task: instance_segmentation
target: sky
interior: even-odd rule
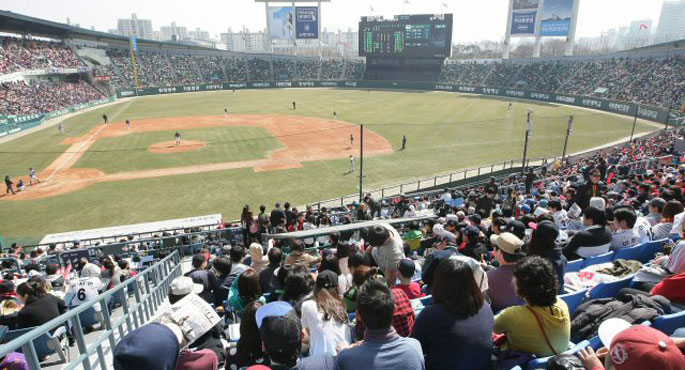
[[[198,27],[216,37],[230,27],[235,31],[241,30],[244,25],[252,31],[264,30],[266,25],[264,4],[249,0],[109,0],[1,0],[0,9],[59,22],[65,22],[67,18],[85,28],[93,26],[100,31],[115,30],[118,18],[130,18],[131,13],[136,13],[139,19],[151,19],[154,30],[173,22],[192,30]],[[405,4],[405,0],[333,0],[322,4],[322,26],[330,31],[340,29],[357,29],[360,16],[373,14],[391,18],[396,14],[406,14],[441,13],[441,4],[448,4],[444,11],[454,14],[453,42],[458,43],[474,42],[484,40],[502,41],[506,26],[508,0],[410,0],[409,4]],[[663,0],[580,0],[577,37],[587,37],[598,36],[602,31],[627,25],[634,20],[652,19],[656,28]]]

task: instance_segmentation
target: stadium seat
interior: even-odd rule
[[[660,316],[656,318],[651,322],[651,326],[663,332],[668,335],[672,335],[676,329],[683,328],[685,327],[685,310],[677,313],[665,315]]]
[[[584,263],[584,259],[579,259],[572,261],[568,262],[566,268],[566,272],[576,272],[580,271],[583,267]]]
[[[643,244],[640,250],[637,255],[636,259],[642,263],[646,263],[652,260],[657,252],[663,252],[663,247],[664,243],[668,242],[668,239],[662,239],[654,241]]]
[[[420,300],[424,307],[432,305],[432,296],[430,295],[427,296],[422,298],[420,298]]]
[[[66,341],[66,330],[65,326],[60,326],[52,333],[47,332],[34,340],[33,343],[38,358],[41,359],[53,354],[57,353],[62,363],[66,363],[70,361],[69,356],[69,352]],[[8,331],[4,339],[8,342],[18,338],[36,328],[31,326],[31,328],[27,328]],[[21,348],[17,350],[21,353]]]
[[[634,274],[627,277],[611,282],[605,283],[601,283],[594,287],[590,292],[589,299],[608,298],[615,297],[622,288],[629,287],[635,275]]]
[[[584,268],[598,264],[609,262],[612,260],[612,255],[613,257],[614,252],[608,252],[606,253],[589,257],[584,260],[583,268]]]
[[[538,358],[533,360],[528,363],[526,367],[526,370],[546,369],[548,361],[553,357],[549,356],[550,357]],[[572,349],[564,352],[564,354],[576,354],[582,349],[590,346],[590,341],[584,340],[575,345]]]
[[[581,290],[579,291],[558,296],[568,305],[569,313],[572,317],[575,311],[585,298],[587,294],[587,290]]]
[[[638,254],[642,247],[642,245],[637,245],[637,246],[619,249],[615,251],[612,257],[611,262],[619,259],[628,260],[635,260]]]

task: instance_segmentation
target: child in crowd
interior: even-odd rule
[[[398,284],[398,288],[405,292],[405,293],[410,300],[423,297],[426,295],[421,291],[420,285],[416,282],[412,281],[415,271],[415,266],[414,262],[410,259],[401,259],[398,265],[399,277],[400,283]]]

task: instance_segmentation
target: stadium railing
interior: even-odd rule
[[[46,333],[64,325],[70,327],[75,339],[79,355],[70,362],[64,369],[71,370],[81,366],[84,370],[91,370],[94,366],[104,370],[109,368],[104,346],[107,341],[112,352],[116,344],[123,336],[150,321],[155,317],[167,297],[171,282],[174,278],[182,274],[179,251],[175,251],[167,257],[133,277],[125,281],[94,299],[84,303],[62,315],[1,346],[0,347],[0,358],[14,351],[20,351],[25,354],[30,370],[40,370],[41,366],[34,343]],[[87,344],[83,325],[79,316],[83,312],[93,309],[94,304],[101,304],[103,317],[104,330],[93,343]],[[117,295],[129,296],[125,294],[129,289],[133,289],[133,297],[121,299],[121,303],[123,312],[120,318],[114,320],[107,309],[107,302]],[[91,363],[91,356],[96,356],[97,366]]]

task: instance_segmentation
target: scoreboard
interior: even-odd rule
[[[359,55],[370,57],[421,58],[445,58],[450,56],[451,52],[452,29],[453,19],[452,14],[442,14],[438,15],[399,15],[390,20],[385,20],[381,17],[362,17],[359,26]]]

